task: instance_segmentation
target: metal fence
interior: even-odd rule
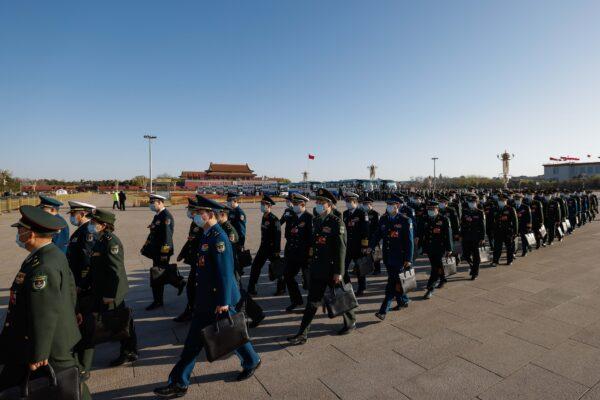
[[[11,197],[0,197],[0,213],[5,213],[14,211],[18,210],[20,206],[25,205],[32,205],[34,206],[39,204],[40,200],[38,196],[15,196]],[[87,198],[93,194],[90,192],[81,193],[62,195],[51,195],[47,196],[57,199],[66,204],[67,201],[76,199],[79,200]]]

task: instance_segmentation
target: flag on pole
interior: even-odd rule
[[[553,157],[548,158],[552,161],[560,161],[560,159]]]
[[[314,160],[315,158],[315,156],[314,155],[309,153],[308,155],[308,159],[310,160]]]

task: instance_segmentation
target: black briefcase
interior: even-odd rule
[[[49,365],[39,368],[47,375],[30,381],[30,372],[28,372],[24,381],[21,385],[10,388],[0,392],[0,400],[78,400],[81,398],[80,383],[80,376],[78,368],[72,367],[55,373],[53,368]]]
[[[153,285],[170,284],[177,285],[179,282],[179,273],[177,264],[170,264],[165,266],[154,266],[150,268],[150,272],[152,283]]]
[[[354,293],[353,288],[351,283],[347,283],[342,286],[338,285],[325,293],[324,300],[328,315],[329,318],[334,318],[358,307],[358,303]]]
[[[285,263],[284,259],[280,258],[279,258],[269,262],[269,277],[270,281],[274,281],[279,279],[283,277],[285,269]]]
[[[125,307],[121,307],[116,309],[94,314],[87,314],[84,320],[83,335],[85,344],[94,346],[101,343],[119,341],[129,338],[131,335],[129,328],[133,313],[131,308]]]
[[[239,264],[241,268],[244,268],[251,265],[252,263],[252,257],[250,251],[251,250],[244,250],[240,252],[238,259]]]
[[[416,290],[417,286],[416,274],[414,268],[410,268],[401,272],[400,272],[398,276],[402,290],[403,294]]]
[[[457,273],[457,268],[456,261],[454,257],[444,257],[442,261],[443,265],[444,273],[446,277],[453,275]]]
[[[228,311],[227,317],[218,319],[217,321],[201,330],[200,335],[206,351],[207,361],[212,362],[233,352],[240,347],[250,341],[250,337],[248,332],[245,315],[242,311],[232,315]]]

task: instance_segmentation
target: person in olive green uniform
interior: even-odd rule
[[[193,307],[195,299],[195,291],[196,273],[194,266],[197,262],[198,250],[200,240],[203,234],[203,228],[197,225],[194,221],[195,216],[198,215],[198,202],[193,199],[188,199],[187,213],[187,217],[192,220],[188,233],[188,237],[177,258],[177,261],[184,261],[190,268],[187,280],[186,292],[187,298],[187,304],[185,309],[182,314],[173,319],[176,322],[184,322],[191,321],[193,312]]]
[[[91,221],[88,229],[98,235],[98,239],[92,251],[91,264],[91,273],[93,304],[93,311],[100,313],[108,310],[124,308],[125,304],[124,300],[129,288],[124,263],[124,255],[123,246],[120,240],[114,233],[115,214],[107,211],[97,210],[92,214],[87,214]],[[128,362],[132,362],[138,359],[137,350],[137,339],[132,318],[129,329],[131,336],[121,342],[120,356],[110,363],[111,366],[117,366]]]
[[[32,380],[40,376],[40,368],[49,364],[56,372],[66,369],[79,366],[72,350],[81,338],[75,315],[76,291],[75,282],[64,253],[52,243],[53,235],[65,227],[64,221],[34,206],[20,206],[21,219],[11,226],[18,228],[16,243],[30,252],[17,274],[11,287],[7,314],[0,337],[0,364],[5,364],[0,376],[0,391],[22,384],[28,370],[32,372]],[[82,384],[83,399],[91,398],[86,385]]]
[[[78,228],[72,235],[69,242],[66,255],[69,265],[74,277],[77,290],[77,320],[78,324],[82,324],[82,316],[92,312],[91,305],[91,277],[90,273],[91,263],[91,255],[97,238],[97,234],[89,232],[90,219],[86,217],[89,213],[94,211],[96,207],[90,204],[74,201],[69,201],[70,211],[70,223]],[[81,379],[87,381],[92,364],[93,350],[83,349],[80,345],[76,347],[78,359],[81,365]]]
[[[346,237],[345,227],[341,218],[333,214],[333,206],[337,201],[331,192],[322,188],[317,191],[316,200],[317,204],[316,209],[319,216],[313,220],[313,235],[310,265],[310,279],[308,299],[298,334],[287,339],[292,345],[301,345],[306,343],[311,323],[323,299],[326,290],[342,283],[342,279],[345,269]],[[344,335],[352,332],[356,328],[354,311],[352,310],[343,315],[344,326],[337,334]]]

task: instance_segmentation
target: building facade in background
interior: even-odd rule
[[[600,162],[583,162],[579,163],[569,162],[561,162],[563,163],[544,164],[544,179],[560,181],[563,181],[575,178],[584,177],[589,177],[597,175],[600,175]]]

